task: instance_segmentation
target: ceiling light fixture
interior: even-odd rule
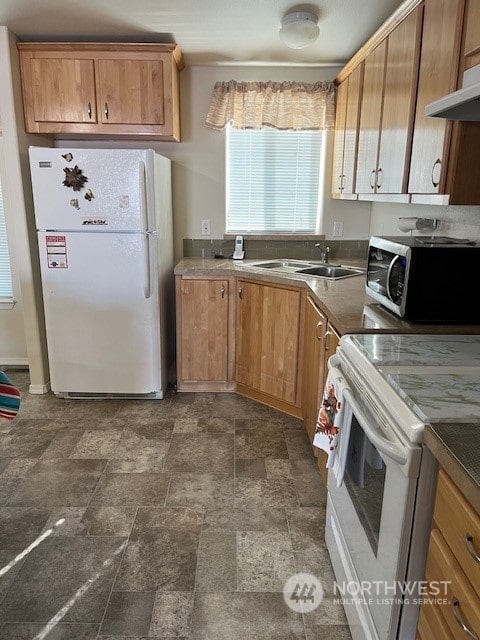
[[[289,48],[297,49],[301,49],[313,43],[317,38],[320,31],[318,25],[318,18],[314,13],[308,12],[292,12],[286,14],[282,20],[282,26],[279,32],[280,38]]]

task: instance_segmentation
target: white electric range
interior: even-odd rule
[[[330,379],[335,379],[337,397],[341,396],[344,408],[338,448],[345,459],[340,473],[329,471],[326,534],[326,541],[336,576],[337,596],[342,598],[354,640],[414,640],[418,614],[417,587],[423,580],[436,480],[436,463],[429,451],[422,445],[425,424],[439,422],[480,422],[480,336],[406,335],[374,334],[343,336],[335,356],[329,360]],[[405,590],[416,590],[405,596]]]

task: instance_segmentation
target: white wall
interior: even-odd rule
[[[480,239],[480,206],[448,206],[400,204],[373,203],[372,208],[370,235],[410,235],[399,230],[397,225],[399,216],[412,216],[439,219],[439,225],[434,235],[444,235],[459,238]]]
[[[7,203],[12,202],[12,198],[9,194],[9,185],[5,163],[5,151],[2,137],[0,132],[0,178],[4,200],[7,205],[6,217],[7,235],[9,250],[13,295],[16,305],[11,309],[0,309],[0,365],[24,365],[28,364],[23,318],[23,307],[19,276],[16,261],[16,255],[14,237],[14,221]]]
[[[182,135],[180,167],[175,167],[177,182],[174,194],[174,203],[176,219],[175,235],[177,255],[181,255],[181,243],[184,238],[200,238],[201,219],[209,218],[211,223],[211,238],[222,238],[225,231],[225,133],[208,129],[204,124],[215,82],[228,80],[263,81],[295,81],[314,82],[322,80],[333,80],[340,67],[318,68],[255,67],[222,66],[218,67],[199,67],[188,68],[184,73],[182,88],[182,109],[187,111],[182,113]],[[334,201],[329,197],[331,176],[329,170],[324,198],[324,231],[327,235],[332,233],[333,219],[344,220],[344,238],[367,238],[370,219],[370,205],[362,203],[354,210],[349,203]],[[331,167],[331,153],[333,144],[329,144],[327,167]]]
[[[5,346],[5,352],[0,351],[0,361],[8,358],[12,360],[25,358],[25,352],[28,360],[31,381],[30,390],[35,393],[45,392],[48,388],[48,365],[42,303],[41,286],[28,161],[28,145],[33,144],[48,144],[48,140],[42,137],[27,136],[24,132],[19,65],[15,37],[4,27],[0,25],[0,111],[2,119],[2,130],[3,142],[6,153],[6,160],[2,177],[5,190],[5,210],[8,229],[9,249],[16,283],[19,302],[17,309],[22,311],[15,318],[15,322],[5,322],[1,328],[5,333],[0,344],[0,349]],[[21,335],[24,330],[24,341]],[[14,353],[13,348],[14,343],[16,348]]]

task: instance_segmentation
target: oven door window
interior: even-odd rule
[[[362,525],[375,557],[377,555],[385,481],[386,467],[378,451],[368,439],[355,417],[353,415],[345,471],[344,482],[358,517]]]
[[[373,291],[389,299],[396,304],[400,304],[405,286],[405,278],[407,261],[405,257],[397,255],[385,250],[374,247],[370,247],[368,259],[367,276],[367,286]]]

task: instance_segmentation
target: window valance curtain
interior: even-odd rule
[[[211,103],[205,123],[208,127],[221,130],[229,123],[235,129],[260,129],[265,126],[283,130],[314,130],[333,129],[335,118],[335,86],[333,82],[325,81],[314,83],[284,82],[245,82],[230,81],[215,83]]]

